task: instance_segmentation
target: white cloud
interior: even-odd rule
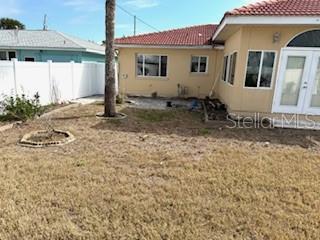
[[[104,5],[102,1],[96,0],[66,0],[62,3],[66,6],[71,7],[75,10],[80,11],[92,12],[99,11],[103,11],[104,9]]]
[[[159,4],[158,0],[129,0],[125,2],[124,1],[124,5],[129,5],[136,8],[141,9],[148,8],[152,8],[158,6]]]
[[[6,0],[6,2],[2,4],[1,3],[0,12],[0,16],[3,17],[10,17],[18,15],[21,13],[21,9],[19,5],[17,0]]]

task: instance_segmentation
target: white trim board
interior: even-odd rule
[[[222,22],[219,26],[212,39],[214,41],[225,27],[227,25],[315,25],[320,24],[320,16],[227,16]]]
[[[102,51],[95,50],[82,48],[59,48],[41,47],[42,46],[36,47],[30,47],[12,46],[0,46],[0,50],[10,50],[8,51],[15,50],[35,50],[52,51],[62,51],[79,52],[83,52],[94,53],[102,55],[104,55],[106,54]]]

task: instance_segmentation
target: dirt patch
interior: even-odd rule
[[[311,131],[276,129],[229,129],[223,121],[210,126],[202,122],[202,114],[185,111],[156,112],[148,110],[126,108],[120,109],[129,116],[125,121],[104,122],[96,119],[95,113],[102,111],[103,106],[89,105],[61,112],[51,116],[51,123],[55,129],[68,129],[77,136],[77,141],[61,147],[36,150],[18,147],[16,143],[25,133],[42,128],[46,123],[39,119],[0,135],[0,220],[0,239],[182,239],[318,239],[320,235],[319,221],[320,197],[319,183],[320,169],[319,146],[313,141],[319,141],[319,132]]]
[[[39,143],[44,142],[44,143],[49,142],[57,141],[61,141],[65,139],[67,137],[65,133],[55,131],[51,130],[53,131],[49,131],[39,132],[35,133],[28,138],[29,141],[31,141]]]
[[[0,120],[0,127],[10,124],[10,122],[1,122]]]

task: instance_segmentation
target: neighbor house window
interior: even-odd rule
[[[4,51],[0,51],[0,60],[3,61],[7,60],[7,52]]]
[[[137,75],[139,76],[146,77],[150,76],[151,77],[167,77],[167,67],[168,57],[166,56],[152,55],[148,55],[138,54],[137,57]]]
[[[275,52],[267,51],[249,51],[248,57],[247,68],[245,83],[245,87],[260,88],[270,88],[271,86],[273,75],[274,69],[275,57],[276,53]]]
[[[16,52],[14,51],[0,51],[0,60],[2,61],[6,61],[11,60],[15,58],[16,58]]]
[[[31,57],[25,57],[25,61],[28,62],[35,62],[35,58]]]
[[[208,57],[204,56],[192,56],[191,63],[191,73],[207,73],[208,67]]]
[[[11,60],[16,58],[16,52],[12,51],[9,51],[8,54],[8,58],[11,62]]]
[[[228,55],[224,57],[223,70],[222,76],[222,80],[231,84],[232,85],[234,84],[235,74],[237,57],[237,53],[236,52],[230,55],[230,56]]]

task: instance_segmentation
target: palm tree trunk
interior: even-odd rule
[[[114,45],[114,32],[115,10],[115,0],[106,0],[106,4],[105,9],[106,13],[105,20],[105,29],[106,39],[105,43],[106,49],[105,74],[105,106],[104,113],[105,117],[116,117],[116,100],[115,77],[115,68]]]

